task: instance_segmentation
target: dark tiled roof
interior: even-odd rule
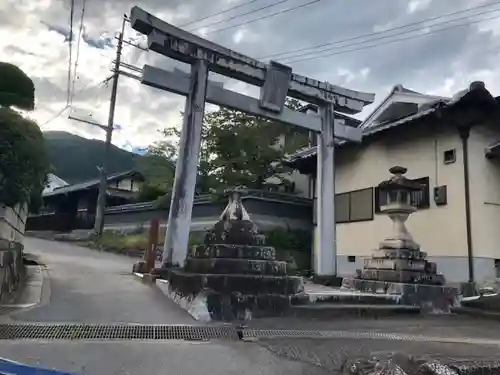
[[[42,195],[45,196],[43,197],[65,194],[72,192],[90,189],[99,185],[101,179],[97,178],[75,184],[57,188],[51,192]],[[122,178],[130,177],[134,176],[138,176],[143,179],[143,175],[139,172],[132,170],[128,171],[120,172],[109,175],[107,179],[109,183],[110,182]]]
[[[500,99],[493,97],[485,87],[483,82],[473,82],[467,89],[462,90],[455,94],[451,100],[447,101],[437,101],[435,102],[427,108],[423,109],[415,114],[406,117],[392,122],[382,124],[364,129],[363,133],[363,137],[370,136],[389,129],[409,124],[416,120],[433,114],[437,111],[441,109],[451,108],[463,102],[476,97],[478,101],[488,101],[493,105],[500,106]],[[299,160],[317,156],[317,147],[314,146],[309,148],[303,149],[288,157],[285,162],[286,164],[290,165]],[[348,141],[339,141],[335,143],[339,146],[349,143]]]

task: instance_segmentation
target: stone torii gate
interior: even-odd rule
[[[350,114],[360,112],[364,106],[373,102],[374,94],[358,92],[294,74],[290,67],[272,61],[267,64],[238,53],[178,28],[158,18],[138,7],[132,7],[130,19],[133,29],[147,35],[149,50],[191,65],[191,74],[165,71],[146,64],[143,69],[142,84],[186,96],[184,116],[164,248],[163,266],[171,265],[183,267],[187,251],[200,147],[204,108],[206,102],[260,116],[287,124],[303,127],[318,133],[318,174],[317,179],[318,219],[318,235],[313,267],[317,275],[336,275],[335,188],[334,153],[334,138],[360,142],[362,137],[361,130],[346,126],[343,120],[334,120],[334,110]],[[261,87],[260,100],[225,89],[219,84],[208,81],[209,71]],[[287,96],[318,105],[321,115],[304,114],[288,109],[284,105]]]

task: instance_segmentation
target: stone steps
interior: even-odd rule
[[[399,315],[421,315],[421,309],[415,306],[401,305],[388,305],[366,304],[323,303],[315,303],[317,304],[299,305],[291,306],[291,315],[300,318],[327,320],[335,318],[346,318],[361,317],[372,318],[385,317]]]
[[[372,305],[400,305],[400,295],[392,294],[382,294],[366,293],[354,291],[345,291],[340,289],[334,290],[315,292],[307,291],[301,295],[294,296],[291,302],[295,305],[302,305],[307,304],[311,305],[332,304]]]

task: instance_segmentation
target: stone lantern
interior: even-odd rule
[[[424,187],[408,179],[404,176],[408,169],[400,166],[395,166],[390,169],[392,176],[378,185],[379,189],[381,206],[381,213],[386,214],[392,221],[392,233],[381,242],[370,258],[365,260],[363,270],[358,270],[355,277],[343,279],[342,288],[358,292],[365,292],[372,293],[370,297],[380,298],[381,303],[391,303],[410,306],[419,307],[420,311],[435,312],[449,312],[451,307],[456,303],[457,289],[446,285],[443,275],[437,274],[436,264],[425,259],[427,255],[413,239],[406,227],[405,223],[410,215],[416,211],[416,207],[412,203],[412,194],[421,191]]]
[[[390,179],[382,182],[378,186],[379,188],[380,200],[386,203],[381,206],[381,213],[387,214],[393,223],[392,235],[381,242],[381,248],[392,249],[398,250],[403,249],[417,251],[421,248],[413,239],[411,235],[406,228],[405,223],[410,215],[416,211],[416,207],[411,204],[412,193],[422,191],[424,187],[406,178],[404,175],[407,171],[405,167],[396,166],[389,169],[393,175]]]
[[[427,284],[436,285],[444,285],[444,277],[436,273],[436,263],[426,261],[426,253],[421,251],[419,244],[414,241],[405,224],[411,214],[415,212],[416,208],[411,202],[412,194],[423,190],[424,186],[408,179],[404,176],[408,169],[397,165],[389,170],[393,176],[389,179],[378,184],[381,204],[381,213],[386,214],[392,221],[392,233],[379,244],[379,248],[374,252],[371,258],[365,260],[364,268],[360,272],[359,278],[367,280],[374,280],[390,282]]]

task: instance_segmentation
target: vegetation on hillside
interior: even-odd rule
[[[53,167],[53,173],[69,183],[75,183],[95,178],[99,178],[100,174],[97,168],[102,162],[104,155],[104,142],[99,140],[84,138],[67,132],[59,131],[44,132],[44,136],[50,163]],[[110,174],[129,170],[134,168],[136,164],[136,160],[139,156],[127,151],[112,145],[109,152],[108,163],[108,170]]]
[[[35,122],[24,117],[15,108],[30,110],[34,108],[34,85],[30,78],[16,66],[6,63],[0,63],[0,202],[9,206],[13,206],[19,203],[29,203],[31,212],[36,212],[41,204],[41,193],[45,183],[49,165],[42,133]]]

